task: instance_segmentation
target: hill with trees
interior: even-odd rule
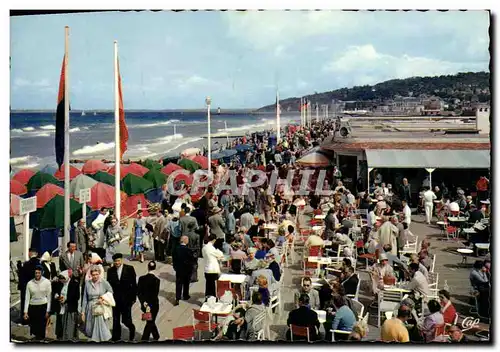
[[[454,75],[446,75],[431,77],[413,77],[405,79],[395,79],[372,85],[357,86],[350,88],[343,88],[321,93],[313,93],[304,97],[313,104],[330,104],[334,101],[348,101],[380,103],[398,96],[404,97],[411,96],[415,97],[424,96],[436,96],[441,98],[445,101],[451,101],[458,99],[463,102],[473,101],[484,102],[489,102],[491,98],[490,83],[490,72],[467,72]],[[298,111],[300,103],[300,97],[294,97],[280,100],[282,111]],[[259,112],[275,111],[276,107],[274,103],[258,109]]]

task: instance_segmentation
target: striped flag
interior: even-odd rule
[[[55,146],[56,161],[60,170],[64,160],[65,136],[65,96],[65,61],[66,57],[64,55],[63,59],[62,68],[60,78],[58,97],[57,103],[56,116]]]
[[[119,61],[118,64],[118,84],[119,106],[119,123],[120,145],[120,161],[121,161],[124,153],[127,149],[127,145],[129,137],[128,130],[125,120],[125,116],[123,103],[122,86],[121,77],[119,69]]]

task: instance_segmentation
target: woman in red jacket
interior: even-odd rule
[[[440,302],[441,306],[441,311],[443,315],[445,324],[455,324],[456,310],[454,306],[452,305],[449,292],[445,290],[440,290],[439,293]]]

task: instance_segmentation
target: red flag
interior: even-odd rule
[[[64,160],[65,146],[65,85],[65,55],[63,61],[60,78],[56,114],[55,148],[56,161],[60,170]]]
[[[118,83],[119,105],[119,124],[120,146],[120,161],[121,161],[124,153],[127,149],[127,143],[129,138],[128,129],[125,120],[125,116],[123,102],[122,88],[121,77],[119,67],[119,62],[118,65]]]

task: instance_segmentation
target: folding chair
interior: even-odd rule
[[[302,337],[306,337],[308,342],[311,342],[310,338],[310,334],[309,327],[304,327],[291,324],[289,327],[290,329],[291,341],[293,342],[294,335],[297,336]]]
[[[409,238],[404,246],[402,251],[399,252],[402,254],[407,254],[416,253],[418,252],[417,248],[418,244],[418,236],[414,235],[409,235],[409,237],[413,236],[413,240],[411,241],[410,242]]]
[[[439,273],[431,272],[429,272],[428,275],[429,280],[428,281],[428,285],[430,293],[430,295],[426,298],[431,299],[438,299],[439,297],[438,293],[439,291],[438,285],[439,279]]]
[[[195,331],[193,326],[191,325],[187,325],[189,326],[185,326],[173,328],[173,340],[193,341],[194,339],[194,333]]]
[[[231,291],[231,282],[229,281],[225,281],[217,280],[216,283],[216,292],[217,298],[221,298],[224,294],[227,291]]]
[[[212,323],[212,316],[211,314],[207,312],[203,312],[198,309],[193,309],[193,324],[192,324],[194,332],[201,332],[205,331],[208,332],[212,332],[216,329],[217,325],[216,323]]]
[[[381,325],[381,314],[382,314],[388,311],[394,311],[397,306],[402,300],[402,292],[393,292],[381,290],[378,294],[378,310],[377,325],[380,329]]]

